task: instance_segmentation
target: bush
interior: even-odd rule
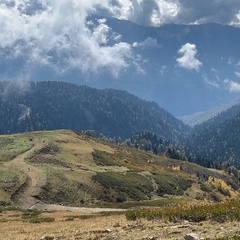
[[[115,191],[117,196],[114,200],[115,201],[121,202],[130,199],[138,201],[143,200],[147,200],[150,196],[153,189],[152,182],[145,177],[136,173],[127,173],[105,172],[100,172],[93,176],[93,180],[97,181],[98,182],[106,189],[110,191],[110,190],[114,190]]]
[[[126,218],[129,220],[135,220],[139,218],[145,218],[149,220],[158,219],[166,219],[170,221],[175,222],[181,220],[186,220],[192,222],[199,222],[207,220],[211,220],[219,222],[232,221],[240,221],[240,201],[227,201],[229,202],[206,204],[200,204],[196,205],[196,204],[181,206],[176,206],[164,207],[157,209],[143,209],[134,211],[130,211],[126,212]]]
[[[37,223],[50,222],[54,222],[55,220],[55,218],[50,217],[47,217],[43,218],[34,218],[29,220],[29,223]]]
[[[154,176],[153,177],[153,178],[158,185],[157,195],[162,196],[165,194],[174,195],[183,195],[185,190],[186,190],[190,187],[191,187],[193,181],[189,179],[186,179],[186,177],[182,177],[182,176],[170,173],[165,173],[167,174],[158,174]]]

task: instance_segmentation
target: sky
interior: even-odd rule
[[[129,20],[141,25],[150,26],[160,26],[167,23],[185,24],[218,23],[237,26],[240,26],[240,0],[168,0],[90,0],[86,1],[68,0],[1,0],[0,7],[0,24],[1,28],[0,41],[0,55],[2,59],[10,60],[23,58],[27,61],[22,72],[22,77],[31,78],[31,70],[34,70],[34,66],[46,66],[50,67],[60,75],[72,70],[77,69],[84,73],[93,72],[97,73],[101,69],[110,72],[115,78],[131,64],[135,65],[141,71],[140,66],[134,61],[135,57],[132,52],[132,46],[125,42],[121,42],[121,36],[114,32],[105,24],[104,20],[96,24],[87,21],[88,14],[94,14]],[[198,49],[191,43],[187,44],[178,51],[184,55],[178,59],[178,65],[192,69],[199,69],[201,66],[201,62],[194,58]],[[188,59],[193,60],[191,65],[185,64]],[[60,61],[56,59],[63,59]]]
[[[156,39],[150,37],[141,42],[130,43],[122,40],[122,36],[108,26],[104,17],[109,17],[131,21],[142,26],[160,27],[168,23],[192,25],[196,24],[215,23],[240,27],[240,0],[128,0],[88,0],[84,1],[78,0],[0,0],[0,7],[0,80],[33,80],[34,70],[48,68],[58,75],[63,76],[73,70],[85,75],[98,75],[103,72],[110,74],[114,80],[120,79],[122,74],[132,67],[139,74],[145,74],[144,61],[141,56],[136,55],[134,49],[139,48],[161,47]],[[193,42],[186,42],[177,50],[175,62],[178,67],[199,73],[205,64],[199,58],[198,46]],[[231,79],[225,79],[225,84],[230,91],[240,91],[240,84]],[[93,15],[103,16],[95,23],[87,17]],[[20,68],[14,74],[12,70],[16,64]],[[240,70],[236,69],[235,75],[240,78]],[[205,78],[205,81],[216,85],[217,83]],[[5,67],[6,62],[10,67],[6,71]]]

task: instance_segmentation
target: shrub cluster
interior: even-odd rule
[[[135,220],[141,218],[145,218],[149,220],[160,219],[165,219],[172,222],[176,222],[180,220],[186,220],[192,222],[199,222],[207,220],[211,220],[219,222],[232,221],[240,221],[240,202],[235,200],[231,201],[224,202],[218,203],[210,203],[194,204],[190,204],[182,206],[181,205],[169,206],[164,207],[155,209],[144,209],[126,212],[126,216],[128,220]]]

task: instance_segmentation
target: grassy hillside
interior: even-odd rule
[[[121,145],[114,145],[66,130],[57,130],[0,136],[0,204],[16,204],[28,208],[40,203],[74,206],[115,206],[123,207],[145,205],[157,205],[167,198],[169,203],[181,199],[189,200],[193,199],[204,200],[204,199],[217,201],[227,198],[234,198],[239,194],[238,190],[239,186],[237,181],[234,177],[219,171],[209,169],[184,161],[169,159],[136,149],[132,149]]]

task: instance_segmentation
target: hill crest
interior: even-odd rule
[[[217,201],[223,199],[237,196],[239,186],[232,176],[219,171],[209,169],[184,161],[175,160],[155,155],[150,152],[144,152],[138,149],[133,149],[120,145],[112,145],[101,140],[97,140],[68,130],[36,132],[14,135],[0,136],[1,149],[0,154],[1,167],[0,182],[0,202],[13,203],[29,209],[37,204],[38,208],[43,204],[60,204],[79,207],[118,204],[125,206],[131,202],[135,205],[150,204],[165,197],[173,198],[180,197],[187,199],[205,199]]]

